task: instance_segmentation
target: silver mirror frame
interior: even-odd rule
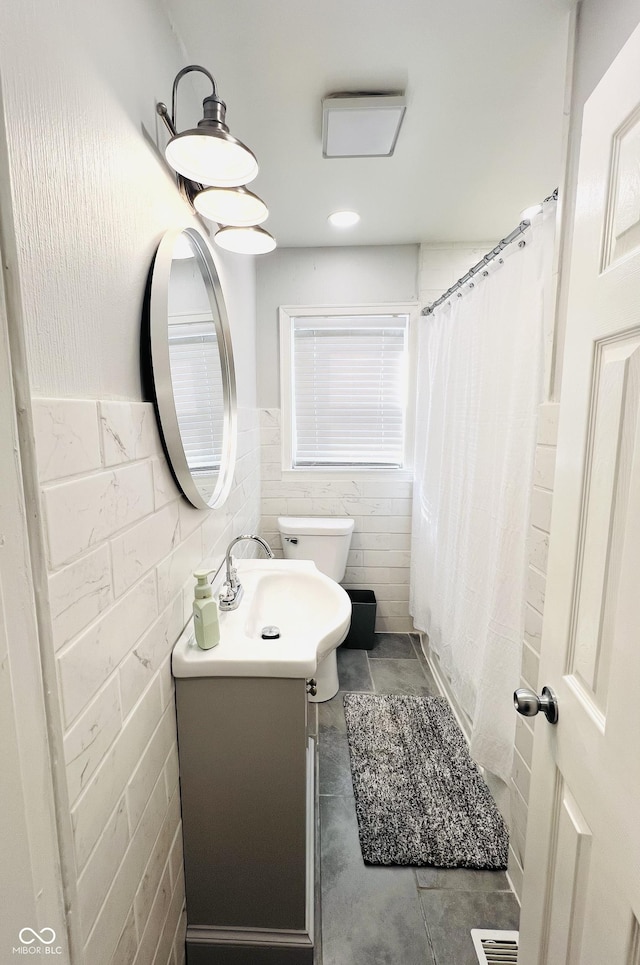
[[[189,501],[198,509],[219,509],[229,496],[233,480],[237,449],[237,396],[231,334],[221,284],[207,241],[197,229],[189,227],[166,232],[159,245],[151,271],[149,303],[149,350],[156,412],[168,462],[178,485]],[[171,376],[168,334],[168,304],[170,275],[175,245],[182,233],[187,235],[194,251],[211,306],[220,352],[224,399],[223,439],[220,474],[213,494],[208,503],[202,496],[190,472],[180,434]]]

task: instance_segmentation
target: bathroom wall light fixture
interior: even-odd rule
[[[226,121],[226,104],[218,97],[214,78],[208,70],[196,65],[190,65],[179,71],[174,80],[172,94],[172,114],[169,120],[166,104],[158,104],[157,109],[172,135],[165,150],[166,159],[173,169],[189,180],[203,184],[230,187],[246,184],[255,178],[258,172],[258,163],[252,151],[230,134]],[[177,122],[176,108],[178,84],[184,75],[195,71],[203,73],[211,82],[214,91],[203,100],[203,117],[196,128],[179,133],[176,128]]]
[[[277,243],[271,234],[259,226],[245,227],[224,226],[219,228],[214,237],[214,241],[222,248],[229,251],[242,254],[262,254],[267,253],[275,249]]]
[[[255,227],[268,217],[268,208],[260,198],[244,186],[258,174],[258,162],[252,151],[230,133],[226,121],[226,106],[217,93],[215,80],[209,71],[197,65],[190,65],[178,72],[173,83],[171,116],[165,103],[157,103],[157,111],[171,135],[165,151],[166,160],[177,173],[179,187],[198,213],[221,226],[213,239],[220,244],[219,233],[230,226],[237,230],[233,237],[240,246],[243,231],[250,231],[244,247],[231,248],[229,244],[220,245],[231,250],[254,253],[251,249],[256,246]],[[177,97],[178,85],[183,76],[194,71],[204,74],[212,84],[213,92],[203,100],[203,117],[195,128],[180,133],[177,128]],[[277,245],[269,233],[260,228],[261,250],[273,250]],[[271,240],[268,249],[263,236]]]
[[[199,213],[210,220],[222,224],[243,227],[261,224],[268,216],[268,209],[265,203],[256,195],[243,186],[232,188],[206,187],[194,197],[194,206]]]

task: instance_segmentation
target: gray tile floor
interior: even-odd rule
[[[472,927],[518,929],[518,905],[502,872],[366,866],[361,858],[351,780],[343,701],[345,691],[414,694],[438,693],[416,639],[410,634],[376,634],[376,647],[370,651],[338,649],[340,692],[331,701],[318,705],[321,860],[322,944],[324,965],[478,965],[469,933]]]

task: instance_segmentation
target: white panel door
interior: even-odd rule
[[[559,721],[554,728],[539,713],[536,723],[519,956],[522,965],[640,965],[640,31],[638,27],[588,101],[584,113],[573,246],[557,464],[540,677],[558,695]]]

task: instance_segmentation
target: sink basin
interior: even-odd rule
[[[220,612],[220,644],[209,650],[202,650],[196,645],[191,621],[173,648],[172,669],[175,677],[227,676],[232,677],[312,677],[321,659],[344,640],[350,624],[352,603],[343,588],[318,570],[312,561],[260,559],[256,560],[236,560],[239,580],[245,591],[237,610]],[[275,625],[280,629],[280,638],[271,640],[262,639],[261,632],[264,627]]]

